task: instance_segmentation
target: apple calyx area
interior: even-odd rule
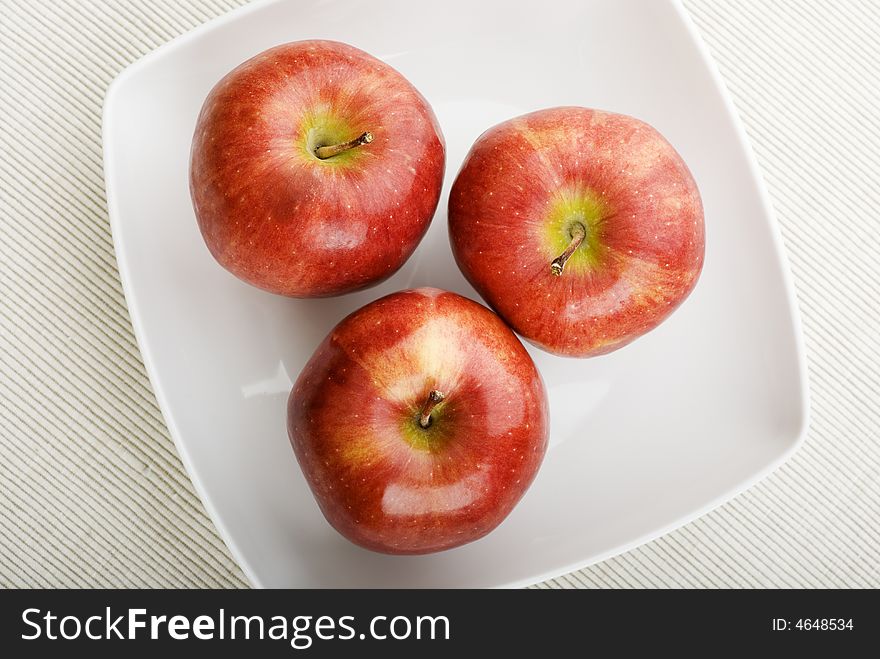
[[[562,254],[561,254],[551,262],[550,268],[553,275],[560,276],[563,272],[565,264],[572,255],[583,242],[586,236],[586,227],[580,222],[576,222],[571,225],[569,232],[571,237],[571,241]]]
[[[373,134],[368,131],[363,133],[354,139],[344,143],[332,145],[324,145],[316,147],[314,152],[317,158],[324,160],[332,157],[356,147],[373,142]]]
[[[431,390],[420,412],[419,421],[419,426],[424,429],[427,429],[431,424],[431,413],[438,404],[442,402],[445,398],[444,394],[437,390]]]

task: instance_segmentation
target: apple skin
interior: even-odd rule
[[[704,260],[704,219],[699,191],[685,162],[663,136],[648,124],[629,116],[577,107],[562,107],[538,111],[501,123],[482,134],[471,149],[451,189],[449,204],[449,233],[455,259],[466,278],[490,306],[523,337],[547,351],[564,356],[589,357],[614,351],[656,327],[684,301],[697,282]],[[570,244],[572,221],[586,226],[586,238],[569,260],[560,276],[553,275],[549,264]]]
[[[502,320],[482,305],[453,293],[426,288],[395,293],[370,303],[341,321],[320,345],[297,379],[288,400],[288,432],[293,449],[319,506],[329,523],[347,539],[365,548],[391,554],[421,554],[453,548],[485,536],[505,518],[529,487],[542,461],[548,441],[549,411],[543,382],[527,351]],[[429,428],[418,426],[419,413],[432,388],[446,397],[433,411]]]
[[[200,230],[209,250],[219,263],[243,280],[265,290],[292,297],[330,296],[361,289],[387,279],[407,260],[427,230],[439,200],[445,165],[445,143],[438,123],[427,101],[402,75],[383,62],[351,46],[332,41],[302,41],[274,47],[246,61],[223,78],[209,93],[197,121],[191,150],[190,191]],[[374,141],[323,161],[313,152],[317,146],[347,142],[364,132],[371,132]]]

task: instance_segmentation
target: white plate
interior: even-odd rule
[[[440,6],[406,1],[302,0],[251,4],[174,41],[127,69],[108,90],[104,119],[105,165],[109,207],[119,266],[136,333],[162,411],[185,464],[213,520],[249,579],[257,586],[511,587],[549,578],[620,553],[682,525],[743,491],[783,462],[798,446],[807,425],[807,392],[801,332],[779,234],[750,149],[713,64],[683,8],[669,0],[542,1],[538,17],[532,3],[449,1]],[[512,515],[489,537],[462,548],[427,557],[389,557],[359,549],[338,536],[322,518],[296,463],[285,432],[285,402],[291,384],[318,342],[342,316],[378,296],[403,288],[430,284],[477,298],[455,266],[448,246],[446,216],[447,191],[467,149],[485,128],[520,113],[563,103],[591,106],[635,115],[653,124],[672,142],[692,169],[705,203],[707,238],[705,269],[693,295],[661,328],[616,353],[591,360],[568,360],[529,349],[548,384],[552,414],[551,447],[536,482]],[[380,287],[342,298],[299,301],[273,296],[242,284],[213,261],[199,234],[188,194],[187,172],[191,135],[201,103],[215,82],[237,64],[269,46],[305,38],[331,38],[351,43],[393,64],[432,102],[448,141],[448,172],[440,207],[428,235],[404,269]]]

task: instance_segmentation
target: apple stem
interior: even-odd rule
[[[320,146],[315,149],[315,155],[320,159],[327,159],[356,147],[373,142],[373,136],[371,132],[365,132],[356,138],[347,142],[341,144]]]
[[[431,390],[420,412],[419,423],[420,427],[425,429],[429,427],[431,423],[431,413],[437,404],[443,401],[445,397],[444,394],[436,390]]]
[[[586,229],[582,223],[577,222],[570,228],[571,241],[563,253],[551,262],[551,273],[556,276],[560,276],[566,263],[571,256],[582,243],[586,236]]]

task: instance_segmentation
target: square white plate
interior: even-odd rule
[[[227,15],[163,47],[124,71],[107,92],[104,121],[105,166],[109,208],[120,270],[135,330],[158,401],[184,462],[214,522],[250,580],[258,586],[397,587],[524,586],[621,553],[686,523],[746,489],[789,457],[805,434],[808,404],[801,331],[778,230],[744,134],[712,62],[682,7],[670,0],[554,0],[541,3],[538,19],[532,3],[452,1],[431,5],[407,1],[301,0],[294,2],[259,2]],[[512,515],[486,539],[440,555],[390,558],[350,545],[325,523],[303,479],[285,434],[285,402],[291,384],[319,341],[346,313],[379,296],[402,288],[431,285],[478,297],[456,269],[448,244],[446,222],[447,191],[470,144],[488,126],[526,111],[563,104],[585,105],[636,115],[657,127],[685,157],[703,194],[707,226],[706,266],[694,294],[661,328],[616,353],[591,360],[569,360],[530,350],[548,385],[552,414],[551,447],[536,482]],[[431,229],[411,260],[389,281],[369,291],[333,299],[296,301],[267,294],[241,283],[215,263],[200,238],[188,193],[188,155],[196,117],[207,92],[228,70],[267,47],[303,38],[329,38],[349,42],[393,64],[432,102],[448,141],[447,183]]]

